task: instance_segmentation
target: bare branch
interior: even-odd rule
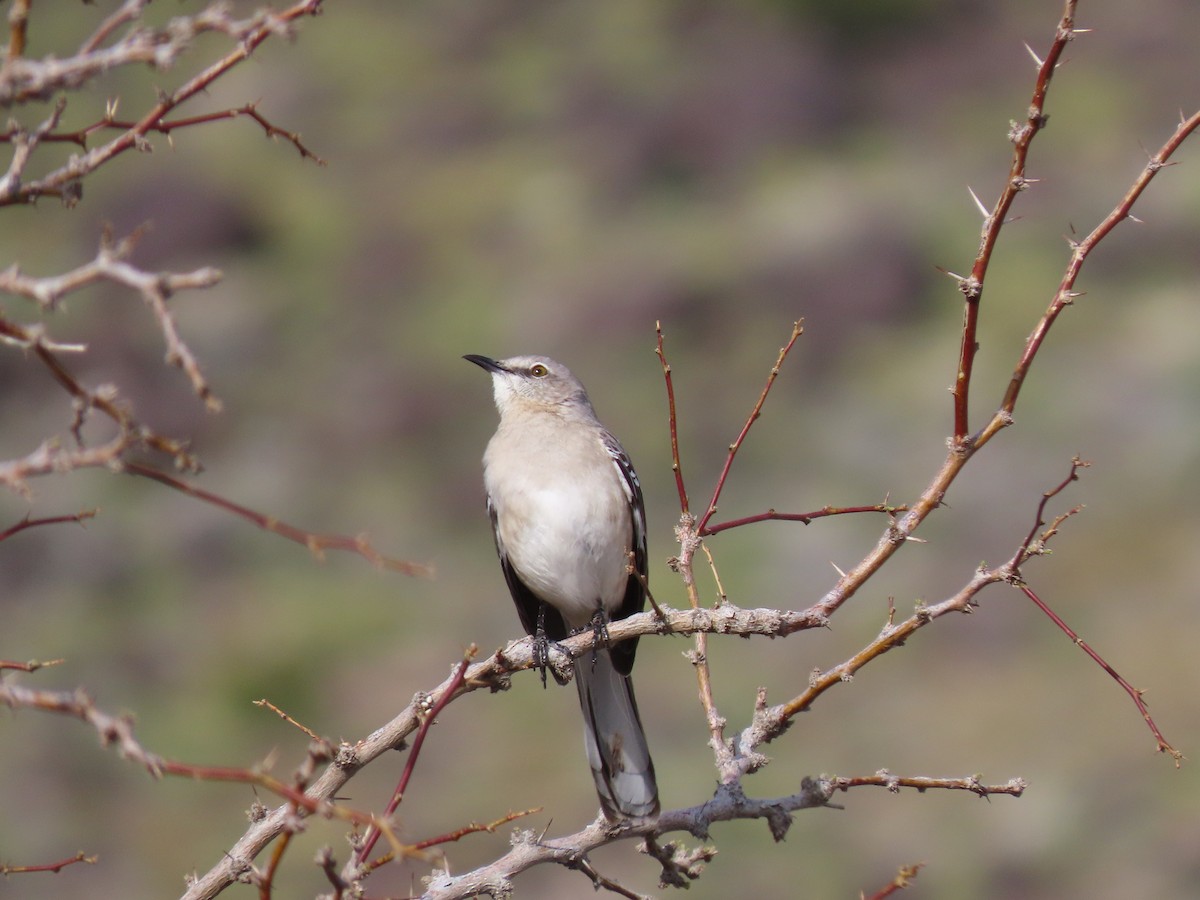
[[[1113,679],[1117,682],[1133,701],[1143,719],[1155,738],[1158,752],[1168,754],[1174,761],[1177,769],[1185,758],[1182,752],[1173,747],[1167,740],[1150,714],[1144,699],[1144,691],[1137,689],[1122,676],[1085,641],[1026,584],[1020,583],[1016,586],[1062,631],[1082,650]]]
[[[356,553],[377,567],[417,577],[433,577],[433,566],[402,560],[379,553],[365,535],[353,536],[312,532],[284,522],[273,516],[258,512],[219,495],[200,488],[166,472],[138,463],[126,462],[121,469],[128,474],[151,479],[244,519],[267,531],[307,547],[316,559],[323,560],[325,550],[332,550]]]
[[[1011,207],[1017,196],[1030,182],[1025,173],[1030,143],[1046,124],[1045,102],[1050,83],[1065,47],[1075,34],[1074,23],[1077,0],[1067,0],[1049,52],[1040,63],[1033,93],[1023,124],[1013,123],[1009,136],[1014,146],[1008,177],[1001,194],[991,212],[985,215],[978,252],[969,277],[961,280],[959,285],[965,300],[963,327],[958,370],[954,388],[954,442],[959,443],[965,440],[969,430],[969,394],[975,355],[978,348],[978,329],[980,305],[984,284],[992,254]]]
[[[3,541],[24,530],[35,527],[72,522],[82,524],[87,520],[95,517],[98,511],[97,509],[83,511],[77,514],[46,517],[34,519],[28,515],[20,521],[0,532],[0,541]]]
[[[171,66],[198,35],[210,32],[224,33],[237,43],[233,49],[172,92],[166,93],[136,123],[111,140],[83,154],[72,156],[67,163],[38,179],[22,183],[17,177],[0,182],[0,206],[31,202],[42,196],[60,196],[72,201],[78,181],[122,153],[146,146],[146,136],[158,128],[172,111],[203,91],[230,69],[247,59],[264,41],[273,36],[288,36],[295,20],[320,13],[322,0],[301,0],[281,12],[264,10],[242,21],[232,18],[225,3],[215,2],[199,14],[174,18],[164,29],[135,28],[110,47],[95,46],[99,41],[88,41],[89,50],[71,58],[33,63],[18,59],[0,71],[0,107],[50,96],[58,91],[76,88],[114,67],[144,62],[161,69]],[[292,136],[260,120],[269,132]],[[293,142],[305,152],[297,137]]]
[[[924,867],[925,863],[921,862],[901,866],[892,882],[872,895],[865,900],[881,900],[909,887],[918,874],[920,869]]]
[[[17,865],[0,862],[0,876],[7,876],[13,874],[23,874],[41,872],[59,873],[63,869],[73,864],[82,863],[90,865],[99,861],[97,856],[88,856],[82,850],[75,855],[55,862],[42,864]]]
[[[689,503],[682,472],[680,457],[675,398],[671,367],[665,356],[664,336],[660,322],[656,322],[656,331],[657,339],[655,352],[660,361],[663,373],[668,404],[668,421],[671,449],[672,467],[680,503],[681,514],[689,514]]]
[[[23,275],[15,263],[0,273],[0,291],[32,299],[46,309],[55,310],[62,297],[103,280],[138,291],[154,315],[166,343],[166,362],[183,370],[188,377],[196,394],[211,412],[220,412],[221,405],[200,370],[195,356],[181,338],[166,302],[176,291],[212,287],[223,277],[218,270],[207,267],[188,273],[152,273],[134,267],[126,261],[144,233],[144,227],[117,241],[106,228],[96,258],[62,275],[35,279]]]
[[[727,457],[706,510],[696,526],[697,534],[705,535],[707,523],[716,512],[718,502],[734,460],[751,427],[761,414],[764,404],[785,359],[797,340],[803,333],[803,320],[794,321],[789,341],[780,350],[776,361],[769,373],[765,384],[743,427],[734,441],[729,447]]]

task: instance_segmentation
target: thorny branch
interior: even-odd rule
[[[803,333],[803,320],[794,321],[791,334],[785,346],[780,349],[776,362],[769,372],[766,382],[744,425],[735,440],[729,447],[726,459],[705,512],[696,526],[696,532],[702,536],[708,533],[706,527],[709,521],[717,510],[719,499],[736,456],[752,426],[759,418],[770,391],[788,354]]]
[[[89,856],[81,851],[74,855],[51,863],[23,865],[16,865],[0,862],[0,876],[7,876],[13,874],[22,874],[40,872],[58,873],[68,866],[80,863],[91,865],[98,861],[98,856]]]
[[[178,119],[159,121],[150,127],[148,131],[170,137],[173,132],[178,130],[236,118],[248,118],[257,123],[269,138],[281,137],[293,145],[303,158],[311,159],[322,167],[328,162],[317,155],[306,146],[297,132],[290,132],[273,124],[259,111],[257,104],[248,103],[239,107]],[[136,122],[114,118],[115,109],[111,107],[103,118],[84,128],[68,132],[55,131],[39,135],[38,143],[72,143],[86,150],[90,137],[104,130],[129,130],[138,127]],[[0,132],[0,143],[12,143],[18,140],[23,133],[19,126],[11,123],[7,131]]]
[[[396,811],[403,799],[430,728],[435,722],[437,716],[451,700],[462,683],[469,662],[476,654],[476,648],[472,646],[457,667],[454,676],[437,701],[430,704],[423,717],[415,737],[399,782],[385,811],[385,816],[390,818]],[[356,853],[353,862],[353,868],[361,869],[366,863],[380,835],[377,829],[372,829],[367,833]],[[353,880],[353,875],[349,871],[344,874],[348,879]]]
[[[166,343],[166,363],[185,372],[196,394],[211,412],[220,412],[221,404],[201,372],[195,356],[179,335],[167,302],[178,291],[212,287],[222,278],[220,271],[207,266],[189,273],[147,272],[127,262],[145,232],[145,226],[118,240],[105,228],[95,259],[58,276],[35,278],[24,275],[15,263],[0,273],[0,291],[34,300],[45,310],[54,311],[64,296],[98,282],[111,282],[137,291],[153,314]]]
[[[302,0],[279,12],[264,9],[245,19],[234,19],[226,3],[214,2],[198,14],[173,18],[164,28],[136,27],[110,45],[104,44],[120,24],[137,20],[147,0],[127,0],[74,55],[60,59],[31,60],[10,56],[0,70],[0,108],[52,97],[56,92],[77,89],[116,67],[142,63],[160,70],[170,68],[201,34],[218,32],[234,40],[234,48],[173,91],[162,93],[158,101],[140,118],[109,141],[79,155],[72,155],[65,164],[37,179],[22,180],[32,149],[40,140],[55,131],[63,110],[63,100],[32,136],[18,130],[9,134],[16,151],[5,176],[0,181],[0,206],[33,202],[44,196],[61,197],[69,206],[80,199],[79,181],[115,157],[133,149],[148,150],[147,135],[155,131],[168,132],[182,124],[164,122],[174,110],[208,88],[225,73],[248,58],[269,37],[288,37],[296,20],[320,13],[322,0]],[[300,141],[299,136],[272,126],[250,106],[213,115],[213,120],[242,114],[254,117],[270,136],[283,135],[303,154],[318,160]],[[110,107],[103,124],[116,123],[115,110]]]
[[[548,840],[531,832],[520,832],[510,853],[462,877],[436,871],[426,897],[452,897],[510,893],[512,877],[532,865],[551,861],[585,871],[596,886],[635,896],[595,871],[586,853],[618,838],[646,837],[646,851],[663,865],[665,882],[686,884],[712,852],[707,848],[690,853],[656,843],[656,835],[682,829],[704,840],[712,823],[740,818],[765,818],[776,840],[785,836],[794,810],[831,805],[832,794],[859,787],[939,789],[1021,796],[1024,781],[987,787],[977,777],[942,779],[877,772],[872,776],[806,778],[796,794],[764,800],[746,798],[739,780],[767,762],[757,748],[782,733],[797,713],[810,707],[820,695],[940,616],[953,611],[968,612],[982,588],[999,581],[1017,586],[1128,691],[1164,750],[1179,758],[1149,717],[1139,692],[1116,673],[1026,586],[1019,568],[1042,549],[1073,510],[1045,524],[1045,505],[1077,476],[1077,460],[1068,479],[1042,497],[1035,525],[1010,559],[996,569],[982,566],[956,594],[896,624],[890,619],[878,637],[844,663],[814,675],[807,689],[785,704],[770,707],[760,690],[751,724],[730,740],[713,698],[705,635],[712,633],[780,636],[828,624],[830,616],[862,586],[933,511],[970,457],[1009,423],[1029,367],[1059,313],[1081,295],[1073,289],[1087,254],[1125,217],[1147,185],[1200,123],[1200,112],[1184,120],[1107,218],[1071,250],[1071,258],[1054,299],[1027,342],[999,410],[979,432],[969,436],[969,398],[984,279],[998,235],[1017,194],[1030,185],[1024,169],[1031,139],[1046,125],[1045,95],[1066,44],[1073,38],[1076,0],[1067,0],[1051,49],[1040,65],[1026,121],[1012,128],[1013,157],[1006,187],[986,218],[971,276],[958,278],[966,303],[954,402],[954,430],[946,460],[924,493],[911,505],[828,507],[809,513],[764,513],[709,526],[733,461],[801,329],[798,323],[730,452],[700,522],[691,515],[680,464],[673,384],[659,329],[657,350],[667,383],[673,466],[681,507],[679,570],[692,608],[640,614],[609,626],[608,641],[665,631],[698,635],[693,660],[721,780],[712,801],[664,814],[654,823],[631,829],[598,821],[574,835]],[[274,127],[249,104],[234,110],[169,120],[165,117],[251,53],[267,36],[285,34],[296,19],[319,12],[320,0],[297,3],[281,13],[264,12],[245,20],[232,20],[222,3],[158,30],[136,28],[109,45],[117,29],[137,19],[147,0],[128,0],[82,45],[78,54],[36,72],[23,63],[28,2],[16,1],[11,15],[9,56],[0,72],[0,103],[22,102],[83,84],[100,72],[137,61],[167,68],[197,34],[216,30],[237,40],[237,48],[170,94],[138,121],[118,121],[112,108],[103,120],[77,132],[60,132],[61,101],[36,129],[12,128],[0,138],[13,144],[12,162],[0,181],[0,204],[27,202],[48,194],[77,200],[79,179],[127,149],[148,147],[145,136],[236,116],[250,116],[270,135],[287,138],[303,156],[313,156],[296,135]],[[306,774],[289,784],[256,770],[192,766],[160,759],[139,747],[128,720],[99,712],[82,693],[33,692],[0,681],[0,702],[75,716],[92,724],[102,739],[156,774],[246,782],[273,791],[287,802],[273,811],[264,810],[225,858],[190,886],[187,897],[210,897],[248,873],[266,897],[299,815],[329,815],[387,834],[395,856],[514,820],[521,812],[414,845],[400,845],[385,818],[342,808],[332,798],[357,771],[431,722],[432,711],[477,688],[504,689],[512,673],[533,666],[529,641],[523,639],[472,666],[463,665],[435,690],[419,696],[391,722],[357,744],[310,752]],[[692,570],[696,549],[708,550],[702,539],[731,528],[767,520],[801,521],[854,512],[882,512],[890,522],[878,545],[819,602],[804,610],[739,609],[721,598],[712,609],[702,606]],[[77,449],[66,452],[50,441],[23,459],[0,465],[0,481],[21,489],[29,476],[84,465],[108,465],[158,480],[268,527],[268,519],[151,468],[126,466],[122,455],[135,444],[165,452],[184,468],[196,465],[182,443],[158,436],[136,422],[110,386],[89,390],[73,378],[59,357],[84,348],[52,342],[39,326],[19,326],[0,315],[0,339],[35,355],[75,400]],[[14,267],[0,275],[18,293],[52,310],[61,294],[96,280],[114,281],[139,291],[158,319],[171,362],[186,371],[198,396],[211,406],[217,402],[175,330],[165,303],[174,289],[206,286],[179,274],[175,283],[123,265],[119,248],[106,260],[104,246],[95,262],[55,279],[27,279]],[[122,134],[34,182],[22,181],[31,154],[42,142],[71,141],[86,149],[90,137],[111,128]],[[79,438],[84,419],[95,408],[113,420],[118,431],[109,444],[87,449]],[[562,643],[573,658],[591,652],[594,636],[582,634]],[[327,853],[320,864],[338,893],[350,888]],[[271,840],[282,836],[264,874],[251,863]],[[326,537],[271,527],[320,551]],[[0,662],[0,667],[32,670],[41,664]],[[37,520],[11,527],[0,539],[24,527],[51,520]],[[900,872],[899,880],[914,876],[919,865]],[[310,784],[317,763],[326,766]]]
[[[928,486],[904,514],[898,517],[880,538],[876,546],[856,565],[842,576],[834,587],[810,609],[812,613],[829,616],[858,591],[906,541],[913,539],[913,534],[929,514],[941,504],[949,488],[968,461],[998,433],[1012,423],[1014,410],[1020,390],[1046,335],[1061,311],[1077,297],[1074,286],[1085,260],[1098,243],[1122,220],[1130,217],[1133,204],[1186,138],[1200,126],[1200,111],[1183,120],[1172,136],[1152,158],[1114,209],[1086,238],[1073,246],[1066,271],[1049,307],[1028,338],[1000,407],[984,427],[964,440],[950,439],[948,455]]]
[[[18,522],[0,531],[0,541],[3,541],[24,530],[35,527],[72,522],[82,524],[87,520],[96,517],[97,509],[83,511],[77,514],[35,518],[28,515]]]
[[[969,430],[969,396],[975,355],[978,349],[978,329],[980,308],[984,283],[995,246],[1015,198],[1033,182],[1026,175],[1026,164],[1031,143],[1040,130],[1046,126],[1045,102],[1051,79],[1068,42],[1078,33],[1074,26],[1077,0],[1066,0],[1063,13],[1050,49],[1044,60],[1040,60],[1033,95],[1023,124],[1012,123],[1010,138],[1014,146],[1010,170],[1004,187],[992,210],[985,214],[978,252],[968,278],[955,276],[965,301],[959,366],[954,388],[954,442],[959,443],[965,440]]]
[[[152,480],[246,520],[264,530],[306,547],[316,560],[324,561],[325,551],[330,550],[354,553],[362,557],[376,567],[418,577],[433,577],[433,566],[396,558],[380,553],[364,533],[356,536],[313,532],[294,526],[275,517],[249,508],[220,495],[200,488],[193,484],[164,471],[133,462],[123,463],[123,472]]]

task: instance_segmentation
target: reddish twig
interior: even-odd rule
[[[410,781],[430,727],[434,724],[437,716],[455,695],[458,689],[463,685],[467,668],[477,651],[472,645],[458,665],[448,687],[435,701],[431,702],[427,711],[422,719],[404,767],[402,774],[384,814],[389,821],[401,803]],[[356,853],[354,862],[355,866],[362,866],[369,857],[380,835],[379,829],[373,828],[368,831]]]
[[[25,529],[41,526],[74,522],[81,524],[97,515],[98,509],[84,510],[78,514],[47,517],[34,519],[27,515],[20,521],[0,532],[0,543]]]
[[[672,466],[680,503],[681,514],[689,515],[689,502],[681,467],[677,423],[676,406],[671,367],[666,359],[664,347],[664,336],[660,322],[656,322],[656,331],[657,339],[655,352],[660,361],[663,372],[668,403],[668,420],[672,462]]]
[[[46,661],[32,660],[22,662],[0,659],[0,671],[7,670],[12,670],[30,673],[34,672],[42,668],[59,665],[66,661],[60,658]]]
[[[769,373],[766,383],[739,434],[729,448],[727,456],[705,513],[700,519],[696,527],[697,534],[705,536],[707,523],[716,512],[719,499],[734,460],[751,427],[761,414],[764,403],[786,357],[798,339],[803,333],[803,320],[794,322],[790,337],[786,345],[780,350],[776,361]]]
[[[268,138],[282,137],[292,144],[303,158],[311,159],[320,166],[327,166],[327,161],[315,153],[304,144],[299,134],[276,126],[260,113],[256,103],[247,103],[242,106],[189,117],[157,122],[147,127],[147,133],[158,133],[168,137],[177,130],[242,117],[250,118],[262,128]],[[106,130],[129,130],[137,128],[139,123],[129,120],[120,120],[110,116],[106,117],[86,127],[68,132],[53,132],[40,135],[40,143],[70,143],[87,150],[89,137]],[[22,133],[16,125],[10,125],[8,129],[0,134],[0,143],[11,143]]]
[[[903,865],[899,868],[893,881],[864,900],[883,900],[897,892],[908,888],[918,875],[919,871],[925,865],[924,861],[919,863]]]
[[[542,807],[538,807],[516,812],[511,812],[489,823],[472,823],[444,834],[417,842],[411,846],[415,849],[420,850],[447,843],[456,842],[467,835],[484,832],[493,833],[501,826],[542,811]]]
[[[67,692],[36,690],[0,681],[0,703],[15,709],[34,709],[73,717],[90,724],[98,734],[104,746],[116,745],[120,755],[141,765],[156,779],[168,775],[206,781],[240,783],[258,786],[284,799],[295,809],[329,818],[336,818],[365,827],[374,826],[383,832],[397,853],[405,854],[409,852],[397,839],[389,824],[370,813],[362,812],[339,805],[330,800],[309,795],[303,787],[317,761],[329,759],[330,742],[313,742],[305,768],[295,784],[290,784],[261,770],[235,767],[197,765],[164,758],[145,749],[134,735],[132,717],[114,716],[99,709],[84,691]]]
[[[975,356],[978,349],[978,323],[983,286],[994,248],[1016,196],[1027,187],[1031,180],[1026,177],[1026,162],[1031,141],[1048,121],[1044,111],[1047,91],[1064,49],[1075,33],[1074,19],[1077,0],[1067,0],[1049,52],[1040,63],[1033,93],[1023,126],[1014,124],[1009,136],[1014,146],[1008,177],[1000,196],[992,210],[985,217],[978,251],[969,277],[955,276],[965,300],[964,318],[958,370],[954,388],[954,440],[961,443],[969,432],[969,393]]]
[[[1082,240],[1072,245],[1071,257],[1053,300],[1027,340],[999,409],[979,431],[963,440],[954,440],[943,463],[927,487],[904,515],[897,519],[885,532],[870,553],[840,579],[833,589],[808,610],[814,615],[829,616],[851,597],[911,536],[930,513],[940,505],[944,496],[970,458],[1013,421],[1013,414],[1021,388],[1048,333],[1060,313],[1080,295],[1073,289],[1085,261],[1098,244],[1123,220],[1130,217],[1133,205],[1156,175],[1166,166],[1171,156],[1200,125],[1200,111],[1183,120],[1170,138],[1151,159],[1113,210]]]
[[[58,873],[68,866],[79,863],[94,864],[98,861],[98,856],[88,856],[81,850],[76,855],[51,863],[31,865],[13,865],[0,862],[0,875],[5,876],[12,874],[22,874],[40,872]]]
[[[271,900],[275,876],[286,852],[291,843],[294,832],[290,830],[284,832],[275,844],[270,856],[267,867],[258,879],[258,893],[260,900]]]
[[[1057,529],[1065,519],[1081,511],[1082,507],[1075,507],[1055,519],[1048,528],[1039,536],[1039,530],[1046,527],[1045,517],[1047,504],[1072,483],[1078,480],[1080,470],[1090,467],[1091,463],[1076,456],[1072,460],[1069,474],[1063,481],[1043,494],[1035,515],[1035,521],[1022,544],[1018,557],[1019,563],[1040,552],[1046,541],[1057,533]]]
[[[994,569],[981,564],[969,581],[952,596],[932,606],[919,604],[913,615],[896,624],[894,603],[889,598],[889,612],[887,622],[879,635],[847,660],[825,671],[818,670],[813,673],[805,690],[779,708],[773,720],[781,729],[788,720],[811,707],[817,698],[835,685],[848,682],[858,670],[884,654],[904,645],[910,636],[946,613],[966,611],[974,604],[976,596],[987,586],[998,583],[1020,584],[1021,580],[1020,566],[1034,556],[1044,553],[1046,544],[1056,533],[1062,522],[1079,511],[1077,507],[1058,517],[1039,535],[1037,530],[1045,525],[1043,519],[1047,503],[1078,478],[1078,471],[1087,464],[1076,458],[1072,460],[1071,473],[1062,482],[1043,494],[1037,508],[1034,527],[1022,541],[1008,561]]]
[[[802,513],[780,513],[773,509],[757,514],[707,526],[704,532],[705,537],[736,527],[766,521],[798,521],[806,525],[816,519],[832,516],[873,512],[882,513],[892,517],[895,513],[907,511],[908,507],[904,505],[891,505],[885,502],[880,504],[865,506],[836,507],[826,506],[818,510]]]
[[[1131,212],[1134,205],[1156,175],[1169,164],[1170,159],[1183,143],[1200,125],[1200,110],[1187,118],[1183,118],[1173,134],[1149,160],[1118,204],[1086,237],[1077,242],[1071,242],[1071,257],[1051,304],[1027,340],[1001,404],[1001,414],[1011,414],[1030,368],[1048,333],[1060,313],[1081,295],[1075,291],[1075,284],[1085,261],[1098,244],[1121,222],[1132,217]],[[975,441],[986,440],[999,428],[988,426]]]
[[[1177,769],[1185,757],[1168,742],[1154,721],[1143,698],[1144,692],[1134,687],[1109,664],[1060,617],[1026,584],[1020,582],[1017,587],[1065,634],[1113,679],[1117,682],[1133,701],[1157,742],[1157,751],[1167,753],[1174,761]]]
[[[123,465],[123,472],[153,480],[240,517],[265,530],[306,547],[319,560],[324,560],[324,551],[331,550],[356,553],[375,566],[413,576],[432,577],[432,566],[389,557],[378,552],[364,535],[354,536],[316,533],[282,522],[274,517],[251,509],[219,495],[202,489],[166,472],[141,464],[129,462]]]

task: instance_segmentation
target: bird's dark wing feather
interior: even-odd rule
[[[646,524],[643,493],[640,482],[629,457],[620,444],[611,434],[605,432],[603,436],[604,447],[615,465],[628,500],[631,513],[633,564],[635,571],[629,575],[622,604],[611,618],[615,621],[643,611],[646,599],[645,581],[648,569]],[[611,647],[614,666],[621,674],[629,674],[633,665],[637,646],[637,637]]]
[[[509,589],[523,626],[529,636],[536,633],[540,608],[544,606],[544,622],[546,638],[552,641],[562,641],[568,637],[569,633],[560,614],[552,605],[543,603],[521,579],[511,564],[499,533],[496,510],[489,495],[487,502],[487,507],[493,530],[494,539],[503,574]]]

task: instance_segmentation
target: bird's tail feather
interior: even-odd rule
[[[638,712],[630,678],[615,669],[608,649],[598,649],[594,655],[587,654],[575,661],[575,673],[585,725],[585,746],[603,812],[610,821],[643,820],[656,816],[660,808],[654,767]]]

